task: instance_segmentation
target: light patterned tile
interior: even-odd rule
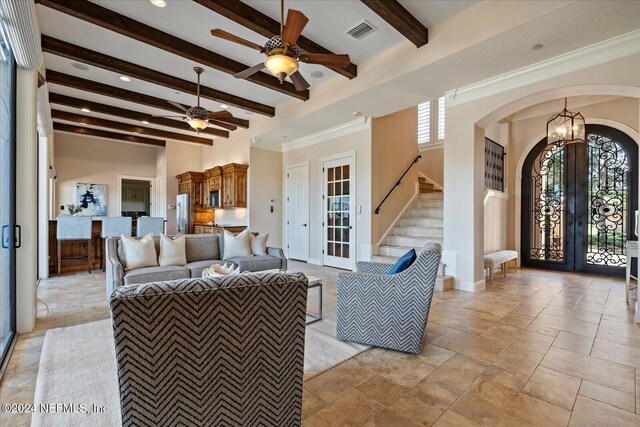
[[[524,393],[565,409],[571,411],[573,407],[581,382],[580,379],[541,367],[538,367],[524,387],[523,392]]]
[[[579,394],[589,398],[629,412],[635,412],[635,394],[622,392],[618,390],[604,386],[585,380],[583,380],[580,389]]]
[[[640,415],[634,414],[588,398],[578,395],[576,401],[569,426],[582,427],[622,426],[629,426],[640,425]]]

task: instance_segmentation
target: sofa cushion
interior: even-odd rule
[[[187,263],[204,260],[221,260],[221,253],[219,240],[219,236],[216,234],[204,234],[200,235],[186,235],[186,257]]]
[[[226,260],[234,263],[239,267],[241,272],[249,271],[252,272],[273,269],[280,269],[282,265],[282,259],[267,255],[265,256],[248,256],[231,258]]]
[[[158,259],[158,264],[161,266],[168,266],[172,265],[177,266],[182,266],[186,264],[186,251],[185,247],[186,241],[186,236],[179,236],[172,238],[162,234],[160,236],[160,253]]]
[[[224,249],[223,260],[228,260],[232,258],[239,257],[251,256],[250,235],[249,230],[247,229],[236,235],[224,229]]]
[[[415,249],[411,248],[413,249],[410,250],[397,260],[391,269],[388,274],[392,275],[400,273],[410,267],[416,259],[417,257]]]
[[[220,260],[199,260],[201,261],[196,261],[188,263],[183,267],[189,269],[191,273],[190,278],[201,278],[203,270],[208,268],[215,264],[220,264],[221,266],[224,262]]]
[[[250,239],[251,251],[254,256],[260,256],[267,255],[267,249],[266,243],[269,236],[269,232],[265,234],[256,234],[258,235],[251,234]]]
[[[148,267],[158,266],[157,252],[154,245],[152,234],[148,234],[140,239],[135,239],[125,235],[121,235],[126,261],[125,265],[127,270],[131,270]]]
[[[191,277],[190,275],[191,271],[187,268],[179,266],[159,266],[155,267],[147,267],[129,271],[126,272],[124,276],[124,285],[134,284],[181,279],[186,279]]]
[[[120,237],[117,242],[117,254],[119,262],[124,266],[126,266],[126,256],[124,250],[124,246]],[[159,236],[154,236],[154,246],[156,251],[156,255],[160,253],[160,243]],[[131,236],[132,239],[140,240],[143,237],[137,237]]]

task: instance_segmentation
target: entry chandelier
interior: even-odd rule
[[[567,98],[565,98],[565,105],[563,110],[559,113],[551,117],[547,122],[547,140],[548,144],[562,144],[585,143],[585,120],[580,112],[572,113],[567,108]]]

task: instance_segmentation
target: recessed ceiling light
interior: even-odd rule
[[[224,104],[220,104],[219,106],[220,108],[225,109],[229,108],[228,105]]]
[[[544,44],[538,43],[532,46],[533,51],[534,50],[537,50],[542,48]]]
[[[310,77],[315,78],[319,78],[324,77],[325,74],[321,71],[313,71],[310,73]]]
[[[178,91],[174,91],[174,92],[176,95],[180,95],[182,93]]]
[[[150,0],[150,1],[153,5],[158,7],[163,8],[167,5],[166,4],[165,0]]]
[[[130,82],[131,80],[132,79],[126,76],[121,76],[118,78],[122,81],[126,82]]]
[[[90,109],[86,108],[81,108],[81,111],[86,113],[90,113],[91,111]]]
[[[143,119],[142,123],[147,125],[150,123],[148,121],[144,120]]]
[[[249,115],[253,115],[254,113],[250,111],[244,111],[244,114]]]
[[[89,67],[87,65],[80,63],[76,62],[72,62],[71,65],[75,68],[80,70],[85,71],[89,70]]]

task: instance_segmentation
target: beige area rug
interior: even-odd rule
[[[110,319],[80,325],[49,330],[46,334],[43,344],[34,400],[37,406],[43,404],[52,412],[35,412],[32,417],[32,426],[60,427],[81,426],[120,426],[121,424],[115,353]],[[366,350],[367,346],[348,343],[337,340],[335,336],[335,314],[306,327],[304,373],[306,379],[316,375]]]

